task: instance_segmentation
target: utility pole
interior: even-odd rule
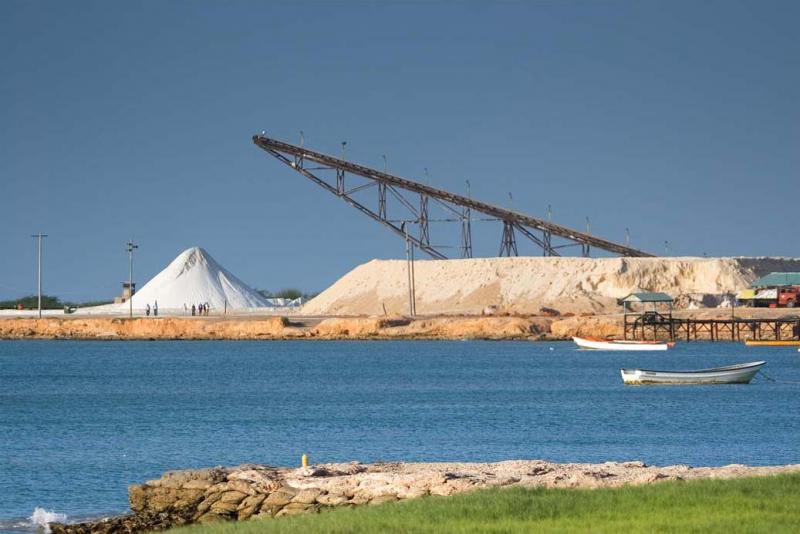
[[[129,255],[129,287],[128,285],[129,293],[129,318],[133,318],[132,307],[132,301],[134,292],[133,287],[133,251],[138,248],[138,245],[134,244],[131,239],[127,244],[127,248]]]
[[[414,261],[414,253],[413,248],[414,246],[409,238],[408,233],[405,227],[405,223],[402,223],[402,229],[405,236],[406,248],[407,270],[408,289],[409,301],[409,316],[414,317],[416,313],[415,308],[415,284]]]
[[[41,318],[42,316],[42,239],[49,236],[45,234],[40,233],[30,236],[37,238],[38,243],[37,246],[38,250],[37,273],[38,299],[38,317]]]

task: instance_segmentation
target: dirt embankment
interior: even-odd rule
[[[328,318],[314,325],[306,325],[300,322],[294,323],[282,317],[231,319],[203,318],[86,318],[47,318],[39,319],[17,318],[0,319],[0,339],[118,339],[141,340],[220,339],[240,340],[249,339],[537,339],[548,334],[551,319],[539,317],[445,317],[413,320],[401,318]]]
[[[324,509],[386,503],[432,495],[445,496],[492,487],[521,487],[590,488],[648,484],[661,481],[758,476],[800,472],[800,465],[769,467],[730,466],[698,468],[682,465],[661,467],[649,466],[639,461],[596,464],[558,464],[537,460],[514,460],[496,463],[384,463],[365,465],[356,462],[345,464],[324,464],[295,469],[248,464],[240,467],[168,472],[159,479],[128,487],[132,514],[88,523],[70,525],[52,524],[53,534],[126,534],[165,529],[181,525],[222,521],[269,520],[283,516],[318,512]]]
[[[287,338],[304,336],[302,329],[291,327],[286,319],[281,317],[272,317],[255,320],[215,319],[210,320],[181,318],[112,318],[88,317],[86,318],[44,318],[40,319],[18,318],[0,319],[0,338],[91,339],[255,339],[275,337]]]
[[[353,339],[410,339],[569,340],[573,336],[608,338],[623,338],[623,316],[619,314],[593,315],[584,314],[579,316],[546,317],[542,316],[448,316],[407,318],[401,317],[363,317],[318,319],[299,317],[242,317],[238,318],[190,317],[139,318],[69,317],[35,319],[27,318],[0,318],[0,339],[118,339],[145,340],[218,339],[222,340],[275,339]],[[737,309],[735,313],[738,318],[774,318],[788,315],[786,309]],[[679,311],[675,316],[708,319],[725,319],[731,317],[731,311],[723,309]]]

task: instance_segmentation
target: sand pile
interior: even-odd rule
[[[725,295],[745,287],[754,279],[773,271],[800,271],[800,259],[782,258],[572,258],[517,257],[513,258],[484,258],[457,260],[425,260],[416,262],[416,307],[419,314],[481,314],[487,307],[495,306],[498,312],[538,314],[542,307],[554,308],[562,313],[604,313],[620,311],[617,300],[635,291],[664,291],[676,298],[680,306],[715,306],[725,300]],[[354,269],[304,306],[303,313],[325,315],[377,315],[406,313],[408,308],[406,262],[402,260],[373,260]]]

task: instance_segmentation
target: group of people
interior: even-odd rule
[[[203,315],[208,316],[210,309],[210,304],[207,302],[194,305],[196,304],[192,304],[190,309],[185,303],[184,305],[184,311],[187,315],[191,310],[191,315],[194,316],[198,315],[203,316]],[[157,300],[155,301],[152,306],[148,303],[146,304],[145,311],[146,316],[150,316],[152,310],[153,316],[158,316],[159,309]]]
[[[207,302],[205,303],[201,303],[197,305],[192,304],[191,309],[191,316],[200,315],[204,315],[208,317],[210,306]],[[185,312],[189,311],[185,303],[184,308]]]

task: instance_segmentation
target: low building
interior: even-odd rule
[[[739,301],[746,306],[759,307],[794,307],[800,305],[800,272],[773,272],[755,280],[750,284],[750,288],[741,290],[736,296]]]
[[[127,302],[135,293],[136,283],[122,282],[122,292],[121,296],[115,297],[114,302],[115,304],[119,304]]]

